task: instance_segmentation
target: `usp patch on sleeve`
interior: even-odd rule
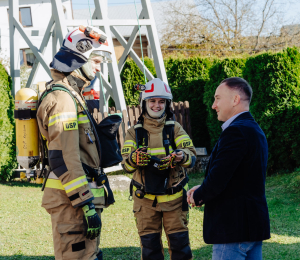
[[[192,140],[186,140],[182,142],[182,147],[184,148],[188,147],[192,147],[193,145],[193,144]]]
[[[121,154],[129,154],[131,152],[131,148],[127,147],[124,147],[121,152]]]
[[[63,122],[64,130],[64,131],[77,130],[78,130],[78,122],[76,121],[70,121],[66,122]]]

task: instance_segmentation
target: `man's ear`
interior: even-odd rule
[[[234,97],[234,106],[238,105],[240,103],[241,99],[240,95],[238,94],[237,93]]]

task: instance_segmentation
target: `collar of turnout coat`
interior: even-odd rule
[[[163,116],[162,118],[156,119],[151,118],[147,115],[144,114],[143,117],[144,118],[143,127],[145,129],[150,133],[158,133],[162,132],[163,128],[165,124],[166,118],[167,115]]]
[[[66,76],[61,72],[55,69],[51,69],[51,75],[53,79],[54,82],[52,83],[58,83],[59,81],[63,83],[68,86],[70,86],[70,84]],[[70,74],[75,78],[77,78],[85,82],[81,90],[81,92],[86,87],[90,85],[90,81],[85,78],[86,77],[81,76],[75,72],[74,71]],[[78,93],[80,93],[79,88],[75,89]]]

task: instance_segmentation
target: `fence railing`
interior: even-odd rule
[[[118,131],[117,138],[118,143],[120,147],[122,147],[126,133],[128,129],[136,124],[141,113],[141,108],[138,104],[138,106],[127,106],[127,110],[120,111],[115,109],[115,107],[110,107],[108,112],[101,113],[97,108],[93,108],[92,114],[96,122],[99,123],[103,119],[110,115],[118,113],[122,114],[122,123]],[[190,122],[189,109],[189,101],[183,102],[173,102],[174,120],[181,124],[188,135],[192,138],[191,126]]]

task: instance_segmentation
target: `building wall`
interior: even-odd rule
[[[19,7],[30,7],[31,11],[32,23],[32,27],[24,27],[24,30],[29,37],[32,43],[39,49],[46,29],[52,14],[51,5],[50,0],[19,0]],[[0,0],[0,30],[1,28],[0,39],[1,49],[0,56],[9,58],[10,54],[9,27],[8,14],[8,0]],[[35,77],[34,84],[40,81],[48,81],[51,79],[41,65]],[[72,19],[72,13],[71,4],[70,0],[61,0],[64,7],[65,13],[66,18]],[[52,61],[52,41],[50,36],[50,40],[44,54],[45,59],[48,64]],[[20,35],[19,46],[20,49],[28,49],[28,46]],[[31,36],[36,35],[38,36]]]

